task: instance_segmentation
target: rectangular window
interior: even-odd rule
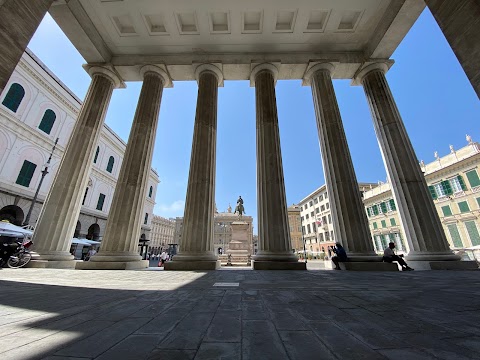
[[[323,233],[320,233],[319,236],[319,241],[322,242],[324,241],[324,238]]]
[[[463,179],[461,176],[456,176],[456,177],[449,179],[450,185],[453,192],[454,193],[465,191],[466,189]]]
[[[313,232],[316,232],[316,224],[314,223],[312,223]]]
[[[328,218],[328,223],[331,224],[332,223],[331,216],[329,213]]]
[[[331,240],[334,241],[334,233],[332,229],[331,234]]]
[[[311,229],[310,224],[307,224],[307,233],[310,234],[311,233]]]
[[[450,206],[448,205],[446,206],[442,206],[442,209],[441,207],[444,216],[452,216],[452,212]]]
[[[373,205],[375,206],[372,206],[373,213],[374,215],[378,215],[379,213],[377,205]]]
[[[380,203],[381,214],[382,213],[386,213],[387,211],[387,207],[385,202],[384,202]]]
[[[465,173],[469,182],[472,188],[475,187],[480,186],[480,179],[476,170],[472,170]]]
[[[329,209],[329,203],[326,203],[326,209]]]
[[[435,191],[437,197],[441,197],[446,196],[446,193],[443,186],[442,187],[442,183],[438,183],[434,185],[433,186],[433,187]]]
[[[385,220],[381,220],[381,222],[382,228],[388,227],[386,225],[386,221]]]
[[[306,214],[305,218],[308,219],[309,219],[309,214]]]
[[[310,214],[310,215],[313,219],[314,215],[314,211],[313,210]]]
[[[467,221],[469,222],[465,222],[465,226],[469,235],[472,245],[473,246],[475,246],[480,245],[480,237],[475,221]]]
[[[430,193],[431,196],[433,200],[436,200],[438,198],[436,193],[435,188],[434,186],[428,186]]]
[[[396,222],[394,218],[391,218],[390,220],[391,226],[396,226]]]
[[[308,204],[307,202],[304,206],[304,209],[307,209],[308,208]]]
[[[324,233],[325,237],[325,241],[330,241],[330,236],[329,232],[326,232]]]
[[[323,216],[322,219],[322,224],[326,225],[327,224],[327,220],[326,216]]]
[[[387,212],[395,211],[396,210],[394,201],[392,200],[394,199],[392,199],[385,201],[386,207]]]
[[[316,208],[315,211],[316,214],[320,213],[319,212],[319,208]]]
[[[460,212],[463,213],[470,212],[470,209],[467,201],[461,201],[463,202],[459,202],[458,205]]]
[[[313,206],[313,201],[310,201],[309,204],[311,206]]]
[[[377,223],[376,222],[372,222],[374,223],[372,224],[374,229],[375,229],[379,228],[377,227]]]
[[[17,184],[27,187],[29,187],[29,186],[37,165],[26,160],[24,160],[23,164],[16,181]]]
[[[305,226],[302,226],[302,234],[306,233],[305,232]]]
[[[103,209],[103,207],[105,199],[105,195],[101,193],[100,193],[96,208],[98,210],[102,211]]]
[[[323,201],[323,195],[320,195],[319,197],[319,201]]]
[[[323,205],[321,205],[321,210],[322,212],[325,211],[325,206]]]
[[[458,248],[463,248],[463,244],[456,224],[448,224],[447,227],[449,231],[452,240],[453,246],[453,247]]]
[[[328,197],[328,194],[326,192],[324,195],[325,199],[329,198]]]
[[[301,219],[302,223],[304,221],[304,217],[302,215]]]
[[[318,198],[315,198],[314,200],[314,204],[318,204]]]

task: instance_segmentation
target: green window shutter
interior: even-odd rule
[[[448,224],[447,227],[449,231],[450,235],[452,239],[453,245],[456,248],[463,248],[463,244],[461,238],[456,224]]]
[[[463,213],[470,212],[470,209],[467,201],[461,201],[463,202],[459,202],[458,205],[460,212]]]
[[[112,156],[110,156],[107,166],[106,170],[110,173],[112,173],[114,162],[114,157]]]
[[[446,181],[442,181],[441,184],[443,188],[446,195],[451,195],[453,192],[449,181],[447,179]]]
[[[29,187],[29,186],[37,165],[26,160],[25,160],[20,171],[16,181],[17,184],[27,187]]]
[[[394,211],[397,210],[396,207],[395,201],[392,199],[389,200],[389,201],[391,209]]]
[[[391,226],[396,226],[396,222],[394,218],[391,218],[390,220]]]
[[[97,161],[100,149],[98,145],[97,147],[94,159],[94,163],[98,162]]]
[[[435,201],[437,198],[437,196],[434,186],[428,186],[431,196]]]
[[[13,83],[15,84],[12,84],[9,90],[2,103],[5,106],[12,111],[15,112],[17,111],[20,104],[25,94],[25,91],[23,87],[19,84],[17,83]]]
[[[96,208],[98,210],[102,211],[103,209],[103,207],[105,199],[105,195],[101,193],[100,193]]]
[[[472,245],[473,246],[480,245],[480,237],[475,221],[467,221],[469,222],[465,222],[465,226],[469,235]]]
[[[386,226],[386,222],[387,221],[383,220],[381,222],[382,227],[385,228]]]
[[[458,175],[457,178],[460,184],[463,191],[466,191],[467,189],[467,188],[462,176],[460,175]]]
[[[378,213],[378,206],[375,205],[372,207],[374,215],[378,215],[379,211]]]
[[[475,187],[480,186],[480,179],[478,175],[476,170],[472,170],[468,172],[467,171],[466,175],[470,184],[472,188]]]
[[[52,110],[48,109],[45,112],[43,117],[38,128],[48,134],[50,134],[51,131],[56,119],[56,115]]]
[[[442,209],[441,207],[444,216],[452,216],[452,214],[450,206],[446,205],[448,206],[442,206]]]
[[[382,212],[382,213],[386,213],[387,211],[386,203],[384,202],[383,201],[380,205]]]
[[[375,229],[379,228],[377,226],[377,223],[375,222],[373,222],[373,228]]]

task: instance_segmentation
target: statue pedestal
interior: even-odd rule
[[[228,244],[228,249],[226,250],[226,254],[231,256],[231,263],[237,265],[242,265],[247,266],[249,260],[249,256],[252,252],[252,241],[249,235],[250,223],[240,221],[236,221],[231,223],[232,233],[232,240]]]

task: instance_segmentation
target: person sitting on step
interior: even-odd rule
[[[335,254],[336,255],[331,258],[332,261],[335,265],[335,270],[341,270],[339,263],[348,261],[348,258],[345,250],[340,243],[336,243],[336,247],[332,247],[332,249]]]
[[[409,271],[414,270],[413,268],[409,267],[403,258],[403,255],[396,255],[394,251],[395,246],[395,242],[390,242],[388,247],[384,251],[383,261],[385,262],[392,263],[393,261],[397,261],[401,266],[402,267],[402,271]]]

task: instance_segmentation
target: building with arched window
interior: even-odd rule
[[[29,225],[34,226],[40,213],[42,205],[48,193],[71,134],[82,103],[34,54],[27,50],[24,54],[0,98],[0,220],[5,219],[18,225],[23,225],[41,178],[41,173],[52,149],[55,139],[59,139],[30,218]],[[82,195],[82,205],[74,236],[96,240],[101,240],[103,235],[126,145],[108,126],[104,125],[93,160],[93,166],[87,186]],[[149,239],[151,226],[150,221],[155,203],[154,197],[159,181],[157,173],[151,169],[149,181],[149,191],[145,204],[146,224],[142,224],[142,231]]]

